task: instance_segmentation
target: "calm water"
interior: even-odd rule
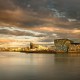
[[[6,52],[0,52],[0,80],[80,80],[80,55],[63,55],[47,54],[32,54],[18,53],[10,52],[12,53],[8,52],[10,53]]]

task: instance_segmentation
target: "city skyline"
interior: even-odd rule
[[[63,39],[67,38],[76,42],[80,42],[80,11],[80,1],[78,0],[5,0],[0,0],[0,43],[13,42],[17,41],[18,40],[36,42],[49,43],[53,43],[54,41],[54,39]]]

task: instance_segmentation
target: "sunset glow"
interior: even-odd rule
[[[65,0],[61,0],[61,2],[60,4],[58,0],[40,0],[42,1],[36,0],[31,0],[29,1],[25,0],[21,1],[15,0],[9,0],[3,1],[5,0],[0,0],[0,43],[11,42],[17,41],[17,39],[29,41],[36,42],[49,42],[47,43],[53,42],[54,39],[64,38],[68,38],[72,40],[76,39],[77,41],[80,37],[80,18],[79,20],[80,14],[78,9],[80,9],[80,5],[77,3],[80,3],[80,1],[79,0],[73,1],[73,2],[70,0],[69,1]],[[73,4],[74,5],[69,4],[72,2]],[[54,34],[56,35],[53,35]]]

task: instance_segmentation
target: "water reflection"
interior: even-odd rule
[[[44,65],[46,63],[46,61],[49,62],[50,61],[50,62],[53,61],[54,62],[54,55],[52,55],[52,59],[48,60],[49,59],[49,56],[51,58],[51,55],[48,54],[48,55],[45,56],[45,54],[1,53],[1,56],[0,56],[0,63],[1,65]],[[2,56],[3,55],[3,56]],[[51,60],[51,61],[50,60]]]
[[[33,54],[17,53],[13,53],[1,52],[0,55],[0,80],[78,80],[80,79],[79,74],[80,76],[80,56],[78,55],[70,55],[66,54],[64,55],[58,54],[60,55],[48,54]]]

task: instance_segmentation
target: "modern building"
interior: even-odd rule
[[[55,41],[54,39],[55,51],[58,52],[68,52],[68,51],[70,44],[74,41],[72,41],[68,39],[56,39]]]

